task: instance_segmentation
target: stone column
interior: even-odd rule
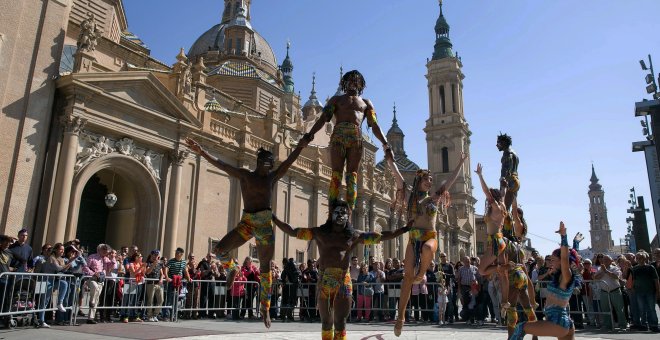
[[[62,145],[58,164],[54,189],[53,199],[47,235],[47,242],[55,243],[58,242],[65,242],[66,225],[67,223],[75,164],[79,142],[79,135],[87,120],[78,116],[69,115],[65,115],[59,118],[64,131]]]
[[[180,192],[182,172],[182,165],[188,155],[188,151],[178,150],[170,154],[171,162],[171,168],[170,185],[165,231],[163,239],[164,248],[162,253],[166,256],[173,257],[177,247],[178,222],[179,218],[180,198]]]

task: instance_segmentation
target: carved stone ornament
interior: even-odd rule
[[[130,155],[132,154],[135,147],[135,146],[132,139],[125,137],[115,143],[115,145],[118,151],[119,152],[124,155]]]
[[[181,166],[185,160],[189,155],[189,152],[186,150],[176,150],[172,152],[171,152],[170,156],[172,160],[176,165]]]
[[[64,132],[79,135],[82,130],[87,122],[87,120],[79,116],[69,115],[64,115],[60,117],[60,122],[63,126]]]
[[[91,52],[95,50],[97,43],[97,39],[102,35],[95,20],[94,13],[87,13],[87,19],[83,20],[80,25],[80,32],[78,37],[77,46],[78,50],[81,51]]]
[[[162,163],[163,155],[148,149],[138,147],[131,138],[126,137],[116,140],[84,131],[79,138],[78,152],[76,157],[75,172],[77,173],[93,161],[111,154],[116,153],[132,157],[142,163],[156,181],[160,182],[160,170]]]

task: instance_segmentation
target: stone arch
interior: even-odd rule
[[[90,163],[74,176],[65,235],[65,241],[75,238],[77,230],[80,203],[84,187],[92,176],[102,170],[110,169],[130,183],[134,190],[136,211],[135,222],[136,227],[133,233],[132,238],[141,249],[152,249],[159,248],[161,243],[160,223],[161,201],[161,195],[158,184],[147,168],[135,158],[116,153],[105,156]]]

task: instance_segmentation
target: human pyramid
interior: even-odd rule
[[[287,234],[302,240],[316,240],[320,254],[319,263],[320,279],[317,290],[318,308],[322,323],[322,339],[346,340],[346,320],[350,312],[352,297],[352,288],[349,270],[351,252],[358,244],[371,245],[398,237],[406,232],[410,232],[410,241],[407,245],[404,266],[404,276],[394,334],[399,337],[403,328],[405,311],[413,284],[419,282],[430,265],[438,248],[436,225],[438,207],[450,205],[449,191],[458,176],[467,156],[463,154],[449,179],[432,192],[433,178],[428,170],[417,170],[408,199],[405,198],[407,186],[394,161],[394,156],[378,124],[372,102],[360,96],[366,84],[362,75],[355,70],[346,73],[341,80],[342,95],[332,97],[327,103],[320,118],[299,141],[297,146],[287,159],[274,169],[274,157],[270,151],[260,149],[257,154],[257,163],[255,171],[234,167],[211,155],[195,140],[187,138],[186,142],[191,150],[231,176],[239,179],[243,197],[244,211],[240,223],[217,243],[214,252],[225,268],[230,271],[228,282],[230,287],[239,268],[228,253],[254,237],[260,262],[260,312],[267,329],[272,325],[269,313],[272,287],[270,264],[274,254],[274,224]],[[480,163],[477,169],[486,197],[486,219],[490,243],[480,269],[481,275],[496,274],[504,278],[503,301],[507,302],[508,324],[510,335],[518,324],[514,307],[518,302],[522,304],[529,321],[533,321],[533,295],[526,292],[532,287],[522,262],[523,255],[521,243],[527,229],[521,210],[517,205],[516,196],[519,185],[517,174],[518,159],[511,147],[511,138],[502,134],[498,139],[498,147],[504,154],[500,189],[489,189],[482,177]],[[278,219],[271,210],[272,187],[282,177],[319,130],[334,117],[335,123],[330,142],[330,153],[332,172],[328,193],[329,203],[328,219],[322,226],[309,228],[294,228]],[[382,142],[386,160],[397,185],[392,211],[405,209],[408,222],[405,227],[380,233],[355,230],[349,221],[357,199],[357,175],[362,156],[362,140],[361,125],[364,118],[378,140]],[[345,167],[346,200],[340,200],[338,196]],[[523,330],[533,334],[531,323]],[[509,209],[513,204],[513,212],[509,215]],[[564,255],[562,246],[562,268]]]
[[[497,149],[502,152],[500,184],[499,189],[489,188],[482,175],[483,166],[479,163],[475,171],[479,177],[481,186],[486,197],[484,219],[487,226],[487,243],[486,254],[481,258],[479,269],[481,275],[498,275],[502,294],[502,313],[506,315],[506,323],[509,339],[522,339],[527,332],[535,336],[551,336],[574,339],[574,328],[566,308],[574,287],[579,286],[580,278],[577,262],[578,257],[576,251],[583,237],[581,233],[577,233],[573,241],[573,249],[569,250],[565,227],[562,221],[558,232],[561,236],[561,247],[552,253],[552,280],[548,286],[548,295],[544,312],[547,321],[538,321],[535,312],[536,306],[534,289],[524,262],[525,256],[523,242],[527,234],[528,228],[522,210],[518,204],[517,199],[520,183],[517,170],[520,160],[512,148],[512,138],[506,134],[500,134],[497,139]],[[518,304],[522,308],[527,321],[518,321]]]

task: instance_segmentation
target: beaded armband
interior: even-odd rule
[[[364,239],[363,243],[366,245],[374,245],[380,243],[382,235],[380,233],[374,232],[367,232],[363,234],[363,239]]]
[[[313,239],[313,233],[311,229],[307,228],[302,228],[304,229],[298,229],[296,236],[297,240],[298,239],[309,241]]]
[[[367,120],[368,125],[371,127],[375,125],[377,125],[377,119],[375,110],[372,107],[365,112],[365,116]]]

